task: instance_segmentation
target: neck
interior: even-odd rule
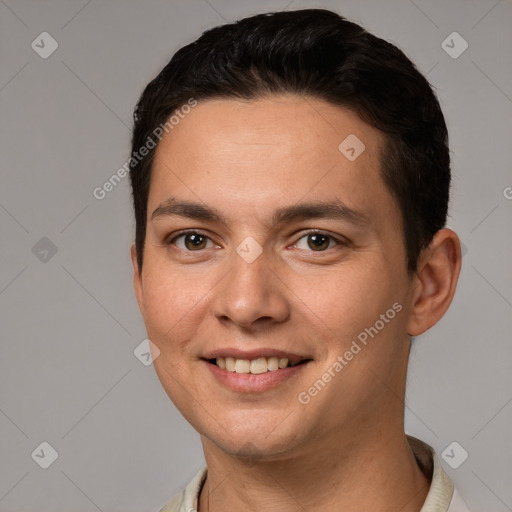
[[[294,512],[299,509],[341,510],[348,512],[370,509],[375,512],[420,512],[431,484],[419,468],[402,429],[394,429],[395,435],[384,434],[380,428],[370,434],[366,431],[364,439],[351,436],[349,442],[338,439],[336,443],[331,441],[324,446],[316,446],[311,452],[270,461],[241,459],[224,453],[207,440],[202,438],[209,473],[200,495],[199,512],[215,512],[228,510],[247,511],[267,511]]]

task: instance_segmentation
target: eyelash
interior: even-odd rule
[[[294,242],[294,246],[301,240],[306,237],[310,235],[321,235],[326,237],[331,240],[336,242],[336,246],[327,249],[323,251],[315,251],[311,250],[307,252],[318,252],[320,253],[325,252],[338,246],[348,246],[349,244],[348,240],[337,237],[327,232],[320,230],[311,230],[304,233]],[[198,230],[186,230],[180,232],[175,236],[171,239],[166,242],[167,245],[173,245],[176,240],[180,238],[190,234],[194,234],[202,236],[213,242],[209,236],[202,232]],[[200,252],[205,249],[200,249],[196,251],[185,249],[177,248],[181,250],[192,253],[193,252]]]

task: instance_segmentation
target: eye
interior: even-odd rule
[[[170,241],[169,244],[173,244],[180,249],[187,251],[196,251],[207,248],[211,248],[216,245],[206,236],[200,233],[196,232],[187,232],[181,234]]]
[[[342,242],[334,239],[334,237],[325,233],[316,232],[312,232],[305,235],[300,238],[293,246],[299,249],[311,250],[318,252],[323,252],[342,243]]]

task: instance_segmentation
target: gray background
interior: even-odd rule
[[[401,47],[437,89],[450,129],[454,179],[450,226],[460,234],[465,250],[459,288],[449,314],[432,330],[415,340],[408,379],[406,431],[429,442],[439,453],[456,440],[470,455],[456,470],[442,462],[473,511],[512,511],[512,464],[511,307],[511,219],[512,75],[510,66],[512,5],[509,0],[292,1],[195,1],[4,0],[0,2],[0,132],[2,183],[0,194],[0,218],[2,237],[0,295],[2,340],[0,356],[0,511],[155,511],[184,486],[204,462],[198,436],[183,419],[166,396],[151,366],[144,366],[132,353],[146,335],[132,292],[129,246],[134,232],[127,177],[101,201],[93,198],[92,189],[102,185],[128,158],[132,109],[144,85],[166,64],[172,53],[209,27],[259,12],[316,6],[332,8]],[[58,452],[58,459],[43,470],[30,455],[45,440]],[[58,42],[58,49],[44,60],[30,45],[45,30]],[[451,56],[440,45],[455,30],[470,46],[458,59]],[[460,39],[450,45],[461,49]]]

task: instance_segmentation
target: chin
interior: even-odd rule
[[[225,453],[242,458],[247,458],[255,460],[272,460],[285,457],[293,451],[300,442],[297,433],[299,426],[287,421],[286,415],[270,421],[269,417],[263,418],[259,421],[254,420],[249,422],[238,421],[238,422],[224,420],[221,425],[217,424],[213,431],[209,429],[202,434],[207,440]]]
[[[264,461],[271,461],[286,458],[292,453],[292,448],[290,445],[291,439],[271,442],[265,439],[253,439],[249,440],[247,438],[238,440],[230,439],[214,440],[212,441],[222,452],[241,459],[242,460],[247,459],[247,462]]]

